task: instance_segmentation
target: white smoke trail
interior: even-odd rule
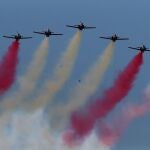
[[[0,140],[1,138],[0,143],[0,149],[10,150],[12,145],[12,141],[10,136],[8,139],[8,136],[9,132],[7,128],[8,128],[8,121],[10,117],[6,112],[5,114],[3,114],[0,118]]]
[[[72,39],[70,43],[68,48],[67,49],[63,54],[54,71],[53,79],[48,80],[44,85],[44,86],[39,94],[39,96],[35,98],[36,99],[32,101],[32,105],[30,102],[29,105],[28,104],[27,109],[32,111],[41,107],[44,107],[48,102],[49,100],[50,102],[55,95],[61,88],[70,76],[71,73],[77,56],[78,51],[79,47],[78,49],[81,39],[81,33],[79,30]]]
[[[50,116],[54,114],[54,118],[57,116],[65,122],[70,114],[70,113],[74,111],[82,105],[83,105],[88,98],[95,92],[99,85],[110,63],[111,59],[113,55],[114,49],[114,42],[111,42],[104,51],[104,52],[98,59],[94,65],[92,65],[86,74],[81,81],[81,83],[75,86],[70,93],[69,100],[69,102],[63,106],[62,105],[54,108],[50,108],[49,114]],[[57,124],[58,125],[59,125],[58,121]],[[54,126],[56,127],[55,123]]]
[[[29,68],[27,68],[26,74],[21,77],[20,76],[19,83],[19,89],[15,92],[9,97],[7,97],[2,101],[1,106],[6,110],[10,111],[12,110],[18,105],[26,98],[32,93],[36,86],[37,80],[38,80],[40,75],[41,75],[43,69],[46,61],[46,59],[45,59],[48,53],[48,39],[46,36],[36,51],[30,64],[29,63]]]
[[[52,135],[51,130],[47,127],[49,127],[48,122],[44,119],[43,114],[43,110],[37,110],[32,114],[27,112],[23,113],[19,111],[12,114],[12,119],[5,122],[5,117],[7,118],[5,115],[0,119],[6,123],[4,124],[10,123],[11,128],[9,132],[5,137],[3,141],[3,139],[1,139],[0,146],[1,149],[5,148],[5,150],[42,150],[40,149],[47,150],[96,150],[109,150],[109,147],[102,145],[97,138],[97,136],[93,133],[88,137],[82,145],[75,146],[73,147],[69,147],[63,143],[61,136],[61,133],[56,136]],[[0,137],[3,138],[3,136],[0,132]],[[1,131],[4,128],[0,128]]]
[[[150,85],[149,85],[145,88],[144,93],[144,95],[146,99],[150,100]]]
[[[110,150],[110,148],[105,145],[102,144],[98,139],[94,132],[90,135],[90,136],[86,138],[86,139],[81,145],[77,145],[69,147],[63,143],[62,139],[60,137],[58,141],[57,139],[55,146],[54,147],[55,150],[61,150],[59,149],[64,150]]]

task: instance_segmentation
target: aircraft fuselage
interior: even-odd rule
[[[45,36],[48,37],[51,35],[51,32],[47,31],[49,32],[45,32]]]
[[[111,40],[115,42],[118,38],[115,34],[114,36],[112,36]]]
[[[81,30],[82,30],[86,27],[83,25],[78,25],[78,29]]]
[[[17,39],[15,40],[18,41],[21,39],[21,35],[17,35],[13,38]]]

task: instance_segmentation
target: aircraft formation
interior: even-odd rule
[[[74,28],[79,30],[81,31],[87,29],[94,29],[97,27],[89,26],[86,25],[82,22],[79,23],[81,24],[71,25],[66,25],[66,27]],[[17,34],[13,35],[6,35],[2,36],[5,38],[16,39],[14,40],[19,41],[21,39],[29,39],[33,38],[29,36],[24,36],[17,32]],[[111,36],[102,36],[98,38],[100,38],[108,40],[112,40],[113,42],[125,40],[129,40],[129,38],[122,38],[120,37],[116,34],[115,34]],[[44,35],[44,36],[49,37],[55,35],[64,35],[60,33],[55,33],[53,32],[49,29],[42,31],[33,31],[33,33]],[[128,47],[128,48],[136,50],[143,52],[142,53],[146,51],[150,51],[150,49],[145,46],[143,43],[141,46],[137,47],[130,47],[132,46]]]
[[[84,139],[84,137],[88,137],[90,132],[95,128],[95,124],[99,121],[103,120],[115,107],[119,103],[125,98],[133,87],[135,79],[138,74],[143,63],[143,52],[150,51],[145,45],[134,47],[129,46],[128,48],[139,51],[124,68],[121,72],[119,72],[113,83],[108,89],[104,90],[104,97],[100,95],[97,99],[93,100],[93,96],[91,102],[87,105],[86,103],[95,92],[98,88],[101,82],[106,71],[110,64],[113,57],[115,42],[118,41],[125,41],[130,39],[126,37],[121,37],[116,34],[109,36],[101,36],[98,38],[109,40],[111,41],[106,48],[103,53],[100,54],[94,64],[90,66],[85,75],[77,80],[77,82],[69,93],[68,96],[68,103],[61,103],[61,105],[55,108],[51,107],[47,112],[48,119],[51,118],[52,126],[55,126],[55,128],[60,128],[55,124],[59,124],[63,128],[69,127],[67,130],[63,131],[73,142],[76,142],[76,138],[80,139]],[[50,78],[47,78],[43,85],[40,88],[39,94],[35,92],[35,97],[32,98],[32,93],[39,89],[39,85],[38,87],[37,84],[45,66],[47,53],[49,48],[49,43],[48,38],[52,36],[59,36],[64,35],[61,33],[53,32],[49,29],[40,31],[38,30],[33,31],[34,35],[40,35],[45,36],[41,43],[38,47],[30,62],[29,67],[25,73],[21,78],[21,83],[18,87],[14,94],[3,98],[1,103],[1,107],[4,112],[11,111],[13,112],[16,108],[20,106],[24,108],[28,113],[33,112],[42,108],[44,110],[47,106],[48,103],[52,101],[54,97],[63,87],[70,77],[72,73],[74,65],[78,55],[79,46],[81,41],[81,32],[84,30],[97,28],[93,26],[87,26],[82,23],[75,25],[65,25],[69,28],[77,29],[77,31],[69,43],[66,50],[62,54],[56,65]],[[25,36],[17,32],[17,34],[13,35],[5,35],[2,37],[14,40],[8,48],[7,52],[1,60],[1,69],[0,84],[1,82],[0,91],[0,96],[10,89],[10,88],[16,80],[17,76],[16,71],[18,62],[19,42],[17,41],[24,39],[31,39],[31,36]],[[69,146],[68,140],[66,140],[64,144]],[[30,101],[26,101],[26,98],[30,98],[30,94],[31,96]],[[139,107],[143,109],[142,110],[146,111],[147,108]],[[131,117],[123,119],[132,120],[134,119],[130,118]],[[117,131],[112,135],[116,136]],[[83,111],[79,111],[81,106]],[[136,108],[136,112],[141,110]],[[73,112],[77,112],[74,116]],[[100,135],[107,139],[104,135]],[[136,117],[142,117],[140,115]],[[63,119],[61,124],[61,118]],[[113,121],[112,123],[112,129],[113,127]],[[86,104],[85,107],[82,105]],[[75,139],[72,139],[73,136]],[[83,114],[87,113],[87,115]],[[117,128],[121,128],[120,126]],[[108,130],[109,133],[109,127]]]

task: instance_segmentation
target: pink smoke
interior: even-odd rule
[[[112,146],[112,145],[116,144],[120,137],[127,128],[129,124],[137,118],[144,116],[146,113],[150,112],[150,101],[145,101],[141,104],[139,104],[127,106],[123,108],[121,115],[117,115],[119,116],[114,119],[116,120],[112,120],[111,123],[107,123],[105,122],[101,123],[100,128],[99,126],[100,132],[101,130],[99,137],[100,135],[100,141],[104,144],[108,146]]]

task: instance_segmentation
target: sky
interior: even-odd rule
[[[115,33],[123,37],[129,37],[130,41],[117,42],[115,46],[115,54],[109,69],[108,70],[101,85],[97,91],[104,89],[110,85],[118,72],[129,62],[136,53],[136,51],[128,49],[128,46],[139,46],[144,43],[148,47],[150,47],[150,41],[149,43],[150,36],[149,32],[150,22],[149,18],[150,8],[149,10],[150,0],[144,0],[140,1],[132,0],[116,0],[112,1],[108,0],[78,0],[74,1],[66,0],[61,1],[59,0],[27,0],[23,1],[17,0],[9,1],[11,0],[1,0],[0,11],[0,18],[1,22],[0,29],[1,40],[0,53],[1,57],[4,55],[11,41],[7,39],[2,38],[2,35],[10,35],[19,32],[27,36],[33,36],[33,39],[21,41],[21,44],[19,56],[19,64],[17,70],[17,76],[23,75],[35,50],[41,41],[43,37],[33,33],[34,30],[44,30],[48,28],[55,32],[61,33],[65,34],[60,37],[52,37],[49,39],[50,43],[50,48],[51,50],[47,60],[46,68],[43,73],[40,82],[41,82],[47,78],[54,68],[58,58],[65,49],[70,39],[76,31],[65,26],[68,24],[72,25],[77,24],[81,21],[90,26],[96,26],[96,29],[84,31],[77,60],[72,74],[69,80],[56,96],[55,99],[59,102],[63,94],[64,98],[68,94],[68,90],[81,78],[84,73],[97,57],[99,55],[103,52],[109,41],[101,39],[99,39],[99,36],[104,36],[111,35]],[[143,117],[134,121],[122,136],[116,145],[111,149],[116,150],[134,149],[139,150],[141,149],[146,150],[150,148],[150,142],[149,144],[150,134],[149,130],[150,122],[150,114],[148,114]],[[133,101],[138,101],[141,96],[144,89],[150,81],[149,76],[149,64],[150,62],[149,53],[144,52],[144,64],[139,74],[133,89],[125,99],[128,102]],[[18,85],[14,84],[11,90],[6,95],[11,93]]]

